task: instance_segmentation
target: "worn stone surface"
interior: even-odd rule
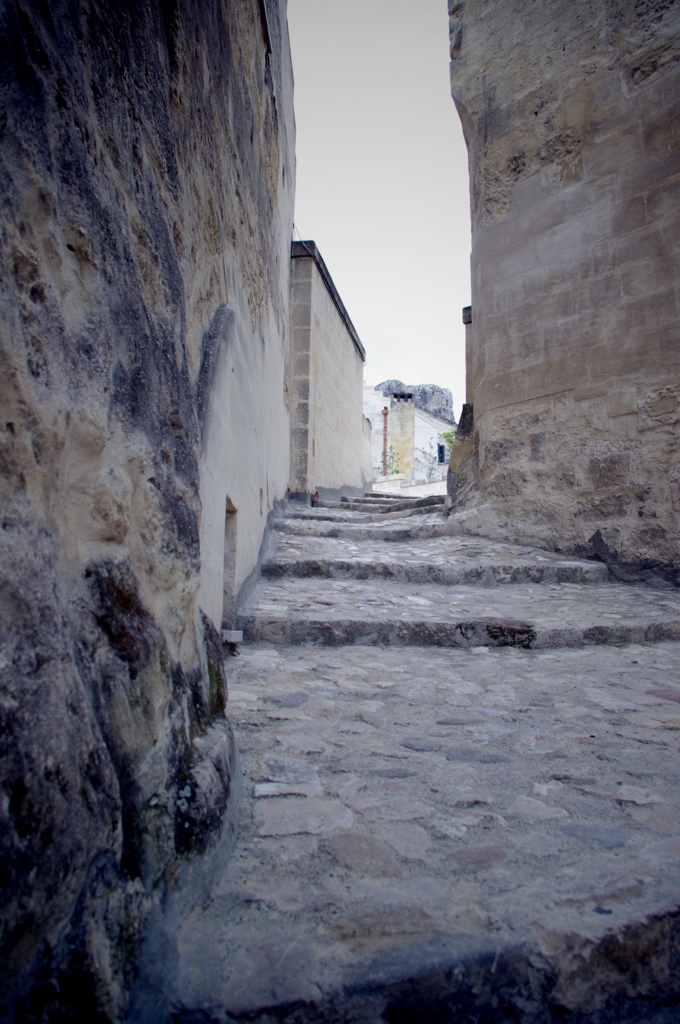
[[[403,540],[397,545],[388,545],[374,535],[358,544],[347,538],[324,537],[276,532],[262,566],[263,576],[272,579],[283,577],[314,577],[389,580],[418,583],[473,584],[490,587],[500,584],[527,582],[548,583],[591,583],[608,581],[608,571],[602,563],[570,559],[551,552],[466,536]]]
[[[229,701],[247,778],[239,844],[208,902],[178,916],[178,960],[161,977],[155,1021],[343,1022],[446,1021],[606,1024],[673,1020],[672,1002],[678,998],[680,811],[678,780],[680,644],[628,643],[598,629],[595,643],[553,650],[468,641],[466,649],[446,648],[438,626],[424,640],[423,625],[439,621],[451,604],[475,605],[485,615],[498,606],[516,619],[529,609],[563,624],[579,616],[585,628],[680,611],[674,591],[603,582],[603,565],[573,562],[543,551],[455,536],[387,543],[374,533],[364,541],[325,537],[319,521],[316,535],[292,534],[287,518],[264,563],[271,568],[285,551],[286,578],[260,581],[244,625],[273,642],[245,644],[233,674]],[[401,555],[402,565],[477,571],[477,584],[395,583]],[[395,649],[388,637],[356,636],[357,622],[392,629],[419,627],[418,640]],[[493,572],[536,571],[545,583],[498,583]],[[553,583],[555,572],[581,570],[583,582]],[[391,575],[381,579],[380,558],[392,561]],[[312,622],[316,643],[302,642]],[[311,554],[321,573],[308,573]]]
[[[336,536],[325,534],[326,523],[334,520],[348,529],[348,522],[365,518],[360,512],[296,510],[271,537],[269,551],[263,563],[264,578],[241,611],[239,625],[253,642],[402,645],[436,644],[448,647],[500,646],[555,647],[680,639],[680,600],[673,589],[611,583],[605,564],[576,560],[539,549],[492,542],[469,536],[402,538],[398,544],[384,544],[390,537],[382,523],[364,527],[364,533]],[[306,520],[314,531],[301,534],[290,531],[293,523]]]
[[[375,578],[364,581],[359,574],[356,579],[324,579],[323,592],[319,593],[320,578],[286,578],[258,586],[237,620],[247,639],[297,643],[315,641],[331,644],[434,644],[465,647],[488,643],[493,646],[564,647],[597,644],[680,639],[680,598],[636,585],[603,584],[596,587],[571,582],[552,585],[525,583],[489,589],[470,583],[457,584],[453,593],[447,593],[446,584],[388,582]]]
[[[368,512],[372,514],[390,512],[404,512],[410,509],[426,508],[445,504],[445,498],[442,494],[418,498],[410,498],[399,501],[392,498],[381,500],[377,498],[358,498],[354,500],[345,497],[339,502],[328,500],[320,500],[315,503],[315,508],[333,508],[345,511],[349,510]]]
[[[234,838],[228,811],[233,792],[234,750],[225,714],[226,687],[219,640],[220,613],[206,596],[211,560],[223,558],[209,538],[223,539],[227,493],[242,518],[235,579],[238,588],[256,564],[268,511],[288,486],[288,438],[284,389],[293,180],[292,81],[283,4],[268,3],[268,26],[257,4],[7,2],[0,7],[0,147],[2,274],[0,289],[0,429],[2,684],[0,839],[0,1016],[5,1020],[121,1020],[144,922],[180,865]],[[227,427],[214,398],[228,405]],[[238,451],[225,468],[219,457]]]
[[[478,501],[489,502],[508,522],[509,536],[532,538],[549,546],[587,545],[598,532],[610,551],[639,572],[678,563],[680,376],[677,345],[680,135],[680,11],[676,3],[615,0],[528,3],[523,0],[450,0],[451,83],[469,149],[472,223],[472,322],[468,330],[468,400],[474,407],[475,454],[479,466],[454,467],[452,491],[479,482]]]
[[[574,1019],[621,1022],[642,1005],[650,1008],[675,992],[677,873],[680,827],[676,771],[680,722],[673,702],[648,694],[657,680],[680,680],[680,646],[661,644],[562,651],[402,649],[246,646],[231,690],[232,714],[247,778],[239,844],[209,903],[180,924],[180,957],[171,999],[178,1020],[192,1021],[191,1010],[255,1020],[453,1020],[466,1010],[473,1020],[555,1021],[571,1010]],[[317,746],[305,754],[284,745],[288,735],[314,736]],[[275,805],[287,836],[262,829]],[[272,782],[289,785],[294,795],[258,796]],[[476,995],[468,1005],[463,978],[476,977]],[[315,786],[309,797],[299,795],[300,785]]]

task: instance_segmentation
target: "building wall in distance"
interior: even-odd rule
[[[605,544],[625,561],[679,562],[680,431],[680,9],[677,4],[608,0],[498,0],[465,0],[450,4],[451,82],[469,149],[472,220],[472,322],[468,388],[479,448],[480,501],[492,503],[510,530],[559,548],[586,544],[599,532]]]
[[[364,355],[362,346],[336,292],[324,263],[313,242],[295,242],[291,264],[291,320],[292,342],[291,375],[291,493],[302,495],[333,492],[358,493],[366,484],[363,472],[364,433],[362,403]]]
[[[441,434],[452,430],[451,425],[428,414],[416,406],[414,417],[414,479],[423,480],[446,479],[446,464],[438,463],[438,445],[442,443]]]
[[[411,467],[410,473],[404,476],[404,482],[445,479],[447,466],[434,464],[432,460],[437,458],[437,447],[441,433],[453,429],[452,424],[426,411],[417,405],[417,391],[408,391],[400,381],[396,381],[402,390],[396,393],[414,393],[414,400],[409,403],[414,409],[405,413],[398,408],[401,404],[392,394],[384,395],[384,385],[372,386],[364,384],[363,393],[364,412],[371,424],[371,462],[373,479],[382,476],[383,450],[383,408],[388,408],[389,412],[387,420],[388,448],[392,447],[399,460],[399,474],[404,475],[402,465]],[[421,389],[435,389],[432,385],[420,385]]]
[[[363,407],[365,416],[371,424],[371,455],[372,479],[382,476],[384,420],[382,411],[386,406],[389,411],[390,398],[385,396],[372,385],[364,384],[363,391]],[[388,424],[388,446],[389,444],[389,422]]]
[[[415,461],[414,443],[415,439],[415,405],[412,399],[400,399],[394,397],[390,398],[390,411],[388,419],[388,446],[392,450],[397,471],[404,476],[405,480],[412,480],[414,471]]]

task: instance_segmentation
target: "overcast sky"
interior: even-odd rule
[[[470,240],[467,153],[449,87],[447,0],[289,0],[288,11],[295,81],[295,110],[297,129],[297,184],[295,222],[301,238],[315,240],[367,352],[365,380],[372,385],[392,376],[410,384],[431,382],[452,389],[456,419],[464,399],[464,333],[460,309],[470,302],[469,265]]]

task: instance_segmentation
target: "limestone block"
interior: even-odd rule
[[[506,0],[491,7],[481,0],[452,5],[450,25],[452,94],[463,125],[470,158],[473,246],[471,259],[473,316],[467,339],[468,401],[474,405],[482,494],[470,500],[493,503],[514,529],[551,546],[592,545],[596,527],[622,563],[655,563],[662,575],[680,560],[676,516],[669,487],[677,462],[679,368],[677,355],[678,289],[678,121],[680,13],[673,4],[658,10],[628,3],[612,7],[578,0],[565,6],[553,1],[528,8],[521,0]],[[588,465],[622,459],[619,477],[589,472]],[[516,26],[522,24],[522,45],[517,45]]]

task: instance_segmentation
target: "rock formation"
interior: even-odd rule
[[[375,386],[375,391],[382,391],[384,396],[388,397],[398,392],[411,393],[416,407],[453,426],[456,422],[454,417],[452,405],[452,395],[449,389],[432,384],[406,385],[398,379],[390,379]]]
[[[471,325],[468,402],[473,405],[480,488],[476,500],[493,506],[497,528],[555,547],[578,547],[599,554],[628,576],[656,572],[673,579],[678,561],[680,374],[677,339],[680,136],[680,9],[666,0],[611,0],[529,3],[524,0],[450,0],[451,82],[469,150],[473,236]]]
[[[2,232],[0,308],[2,511],[2,651],[0,857],[2,872],[1,946],[3,1019],[43,1019],[118,1020],[125,1011],[132,967],[147,918],[184,864],[233,841],[236,784],[218,621],[201,612],[204,556],[199,541],[224,532],[225,507],[242,515],[235,585],[240,588],[255,566],[269,509],[286,491],[289,461],[284,383],[287,347],[289,250],[294,172],[291,73],[284,4],[88,0],[81,4],[7,0],[0,9]],[[232,398],[216,459],[215,387]]]

